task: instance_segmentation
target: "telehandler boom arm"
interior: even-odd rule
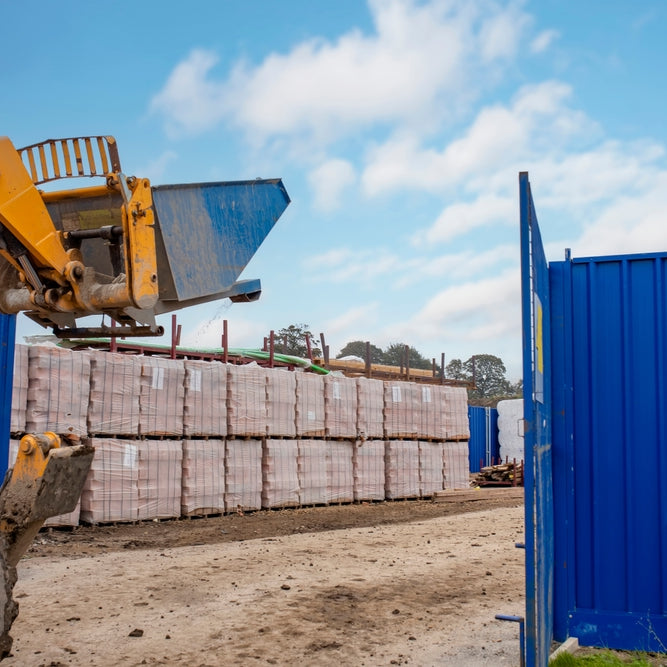
[[[290,201],[279,179],[151,187],[147,179],[129,177],[122,173],[115,140],[107,135],[47,141],[16,150],[8,138],[0,136],[0,312],[10,315],[22,312],[61,337],[162,335],[154,317],[158,314],[227,297],[234,301],[255,300],[262,291],[258,280],[236,280]],[[87,442],[64,445],[57,433],[24,435],[13,470],[8,470],[0,494],[0,660],[10,653],[12,641],[9,631],[19,608],[11,594],[16,580],[16,565],[46,518],[74,510],[95,453]],[[103,183],[89,187],[45,191],[39,188],[58,180],[90,177],[103,179]],[[103,317],[100,327],[79,326],[76,319],[97,314]],[[0,437],[8,437],[9,424],[0,424]],[[14,340],[6,342],[13,354]],[[104,323],[104,316],[111,318],[111,326]],[[0,460],[0,471],[7,463]]]

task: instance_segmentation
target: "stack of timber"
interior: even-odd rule
[[[523,486],[524,478],[523,461],[518,461],[514,460],[511,462],[507,461],[506,463],[497,465],[482,467],[475,480],[475,484],[479,486]]]
[[[365,377],[380,380],[403,380],[411,382],[467,387],[470,383],[466,381],[447,379],[436,373],[435,369],[430,370],[378,364],[367,364],[363,362],[348,360],[330,359],[326,360],[315,357],[314,362],[330,371],[337,371],[348,377]]]

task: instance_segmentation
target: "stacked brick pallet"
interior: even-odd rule
[[[96,352],[77,352],[55,347],[18,347],[16,351],[11,429],[15,438],[26,432],[50,430],[90,438],[97,451],[76,513],[50,520],[51,525],[132,521],[304,505],[428,497],[438,490],[468,487],[468,447],[467,396],[464,388],[313,374],[260,367]]]

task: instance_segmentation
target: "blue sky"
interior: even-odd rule
[[[334,355],[349,340],[368,340],[383,347],[392,342],[408,342],[428,357],[463,358],[484,352],[502,357],[512,378],[520,376],[518,171],[529,170],[548,258],[561,259],[566,246],[579,256],[667,250],[667,178],[665,106],[667,3],[649,0],[639,3],[609,0],[523,2],[382,0],[360,1],[149,2],[120,5],[90,1],[2,3],[0,131],[19,147],[49,138],[111,133],[117,138],[124,170],[158,184],[281,177],[293,201],[242,276],[262,279],[263,295],[258,303],[233,305],[223,302],[180,312],[184,344],[219,345],[223,318],[228,319],[232,346],[258,347],[269,330],[306,322],[316,335],[323,331]],[[42,332],[21,316],[18,335]]]

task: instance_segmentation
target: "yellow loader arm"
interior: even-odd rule
[[[14,469],[9,471],[0,491],[0,573],[2,577],[0,584],[0,659],[6,657],[11,650],[12,640],[9,631],[18,611],[18,604],[13,600],[12,593],[16,580],[16,565],[47,518],[74,510],[79,498],[94,455],[94,448],[88,444],[61,446],[61,439],[54,432],[41,435],[26,435],[21,439]]]
[[[151,186],[148,180],[123,175],[114,137],[98,136],[45,141],[17,150],[8,138],[0,136],[0,313],[23,313],[62,337],[162,335],[162,327],[156,325],[155,315],[227,297],[234,301],[253,301],[262,293],[259,280],[236,280],[290,201],[280,179]],[[15,466],[0,490],[0,629],[0,660],[12,648],[9,630],[18,610],[11,593],[17,576],[15,566],[46,518],[73,510],[79,497],[93,456],[93,447],[82,445],[62,447],[56,434],[24,436]],[[102,184],[88,187],[49,191],[53,181],[88,177],[104,179]],[[110,316],[112,325],[79,327],[76,319],[92,315]]]
[[[97,136],[48,141],[17,150],[7,137],[0,137],[0,257],[0,310],[8,314],[23,312],[41,324],[53,327],[56,332],[66,329],[76,332],[76,318],[93,314],[107,314],[122,325],[124,333],[135,335],[159,335],[163,332],[155,324],[152,308],[158,300],[158,280],[152,197],[149,180],[125,176],[121,171],[115,140],[111,137]],[[79,177],[102,177],[105,185],[43,193],[37,186],[54,180]],[[108,260],[103,271],[84,262],[81,245],[94,242],[108,247]],[[79,204],[84,201],[87,205],[84,211]],[[56,227],[52,211],[60,223]],[[88,329],[85,334],[101,332]]]

